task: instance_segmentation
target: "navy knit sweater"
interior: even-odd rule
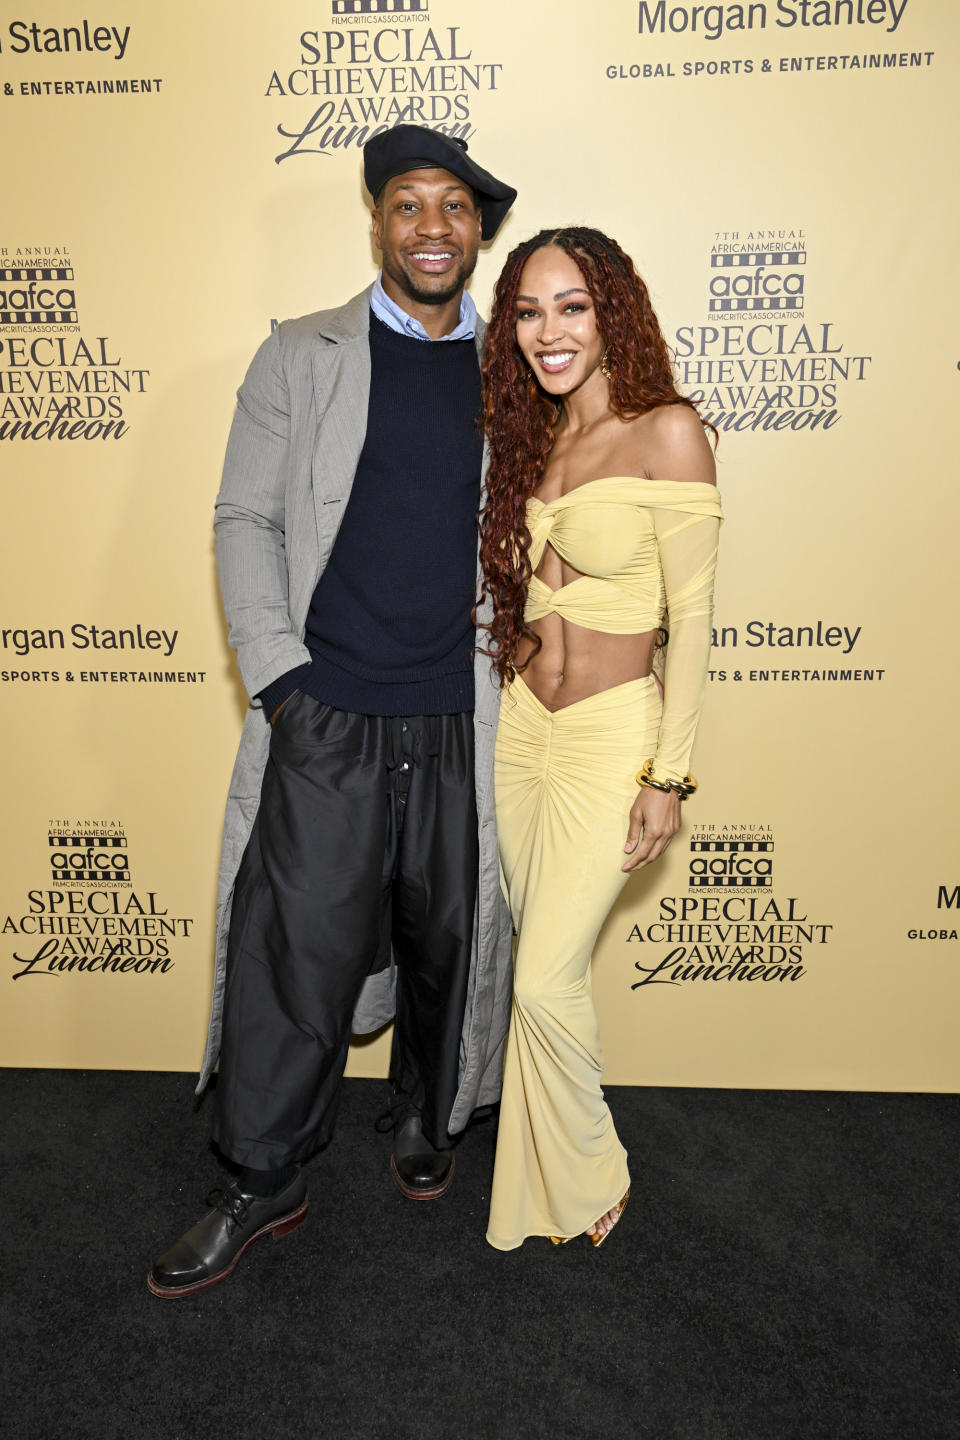
[[[260,694],[268,715],[297,687],[337,709],[373,715],[446,714],[474,708],[471,652],[475,633],[470,617],[476,589],[477,515],[482,457],[480,375],[473,340],[433,343],[398,334],[371,315],[370,346],[372,369],[366,437],[340,530],[311,602],[304,638],[313,660],[281,677]]]

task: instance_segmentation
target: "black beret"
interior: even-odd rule
[[[516,198],[517,190],[497,180],[468,157],[466,142],[425,127],[411,124],[400,124],[368,141],[364,148],[364,182],[375,200],[388,180],[407,171],[429,168],[441,168],[455,175],[476,192],[482,211],[481,233],[484,240],[492,239]]]

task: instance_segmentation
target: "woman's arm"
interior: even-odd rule
[[[653,760],[653,777],[661,783],[683,780],[689,772],[689,763],[703,699],[712,639],[713,593],[720,517],[660,509],[653,513],[665,590],[669,637],[665,652],[663,709],[657,748],[652,757],[639,757],[637,770],[648,758]],[[655,440],[647,452],[650,478],[682,482],[716,484],[713,456],[697,415],[687,407],[665,407],[656,413]],[[642,786],[632,809],[625,851],[631,858],[622,867],[626,872],[638,869],[661,855],[680,825],[680,796]]]

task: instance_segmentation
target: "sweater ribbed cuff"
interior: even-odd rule
[[[301,686],[301,682],[311,669],[311,664],[307,663],[283,674],[260,691],[258,697],[261,701],[265,715],[269,720],[281,704]]]

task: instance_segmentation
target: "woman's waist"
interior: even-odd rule
[[[602,635],[581,630],[576,635],[570,632],[577,629],[552,617],[550,621],[537,623],[534,627],[543,644],[534,654],[531,645],[524,645],[517,657],[525,685],[547,709],[553,711],[635,682],[648,682],[655,688],[657,683],[651,673],[657,632],[627,636]]]
[[[540,644],[524,637],[518,651],[518,667],[528,661],[534,673],[563,675],[572,680],[579,679],[591,688],[602,688],[634,678],[642,678],[651,672],[660,631],[656,626],[633,632],[600,631],[569,620],[555,612],[526,623]]]

